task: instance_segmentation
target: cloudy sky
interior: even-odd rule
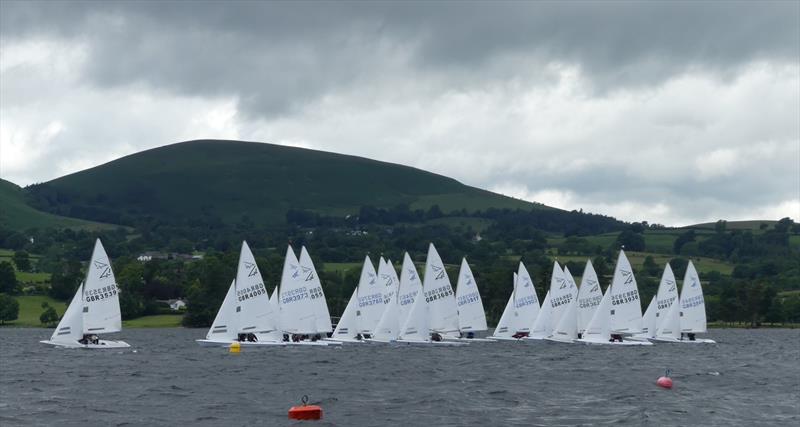
[[[563,208],[608,214],[624,219],[680,225],[713,220],[800,218],[800,2],[701,2],[321,3],[195,2],[38,3],[5,1],[0,2],[0,177],[22,185],[45,181],[142,150],[189,139],[219,138],[261,141],[352,154],[409,165],[451,176],[467,184]]]

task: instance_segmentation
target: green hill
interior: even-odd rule
[[[174,144],[133,154],[99,166],[27,188],[37,207],[58,214],[113,223],[130,224],[141,218],[149,217],[169,222],[174,219],[187,220],[221,220],[227,223],[238,221],[245,215],[258,224],[284,222],[288,209],[309,210],[324,214],[346,215],[356,213],[361,206],[390,207],[406,203],[413,209],[426,209],[437,203],[444,212],[465,209],[471,211],[489,208],[551,209],[544,206],[511,198],[461,184],[456,180],[410,167],[339,154],[270,144],[237,141],[199,140]]]
[[[115,226],[55,215],[37,210],[26,203],[24,191],[16,185],[0,178],[0,228],[5,228],[13,230],[25,230],[31,228],[66,228],[97,229],[114,227]]]

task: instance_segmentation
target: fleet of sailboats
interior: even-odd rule
[[[206,337],[196,340],[201,346],[229,346],[233,343],[249,347],[294,345],[323,346],[348,343],[380,343],[398,345],[463,345],[470,342],[540,340],[567,343],[638,346],[661,342],[715,343],[695,336],[707,332],[705,304],[699,276],[692,262],[688,263],[680,294],[671,266],[666,265],[657,290],[643,316],[636,279],[625,252],[620,250],[611,283],[604,293],[591,261],[587,261],[578,287],[567,266],[554,262],[549,287],[540,304],[533,279],[522,261],[514,273],[512,290],[497,327],[490,336],[483,336],[488,330],[480,289],[467,260],[462,258],[455,291],[442,260],[433,243],[429,245],[422,280],[408,252],[404,254],[399,277],[390,260],[380,257],[376,269],[369,256],[365,256],[359,280],[337,325],[333,328],[323,287],[307,249],[301,246],[299,259],[291,246],[287,247],[281,278],[270,296],[248,243],[243,241],[236,272]],[[130,346],[122,341],[101,340],[98,335],[122,330],[118,290],[108,256],[98,238],[86,275],[51,338],[41,342],[57,346],[81,348],[120,348]]]

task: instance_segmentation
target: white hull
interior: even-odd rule
[[[612,345],[635,346],[640,346],[653,345],[653,343],[646,341],[623,341],[621,342],[617,341],[613,342],[607,341],[597,341],[589,340],[579,339],[574,342],[581,343],[592,345]]]
[[[550,336],[552,337],[548,337],[544,338],[544,340],[553,342],[570,344],[575,343],[575,341],[571,339],[565,338],[558,338],[554,336]]]
[[[660,338],[655,338],[649,339],[654,342],[667,343],[677,343],[700,344],[716,344],[716,341],[709,339],[704,339],[698,338],[693,341],[688,339],[682,339],[684,340],[679,339],[669,338]]]
[[[521,341],[522,339],[523,338],[517,339],[519,338],[507,337],[501,337],[491,336],[486,338],[493,341]]]
[[[533,341],[541,341],[547,339],[547,337],[543,336],[528,336],[523,338],[524,340]]]
[[[427,341],[405,340],[396,340],[391,343],[399,345],[422,346],[432,345],[435,346],[463,346],[468,344],[463,342],[447,341]]]
[[[197,339],[196,342],[200,345],[204,347],[229,347],[234,341],[211,340],[203,339]],[[287,344],[283,342],[271,341],[259,341],[257,342],[239,342],[240,347],[254,347],[277,346],[283,346]]]
[[[462,342],[468,343],[471,342],[493,342],[497,341],[495,339],[487,338],[476,338],[454,337],[447,337],[443,340],[447,341]]]
[[[363,344],[368,342],[367,340],[347,339],[326,338],[322,340],[333,345],[356,344]]]
[[[319,340],[317,341],[309,341],[287,342],[283,343],[288,346],[329,346],[342,345],[342,342],[335,342]]]
[[[70,348],[100,349],[127,348],[131,346],[123,341],[99,340],[99,344],[82,344],[76,341],[73,343],[57,342],[48,340],[44,340],[39,342],[59,347]]]

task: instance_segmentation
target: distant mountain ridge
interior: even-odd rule
[[[356,214],[361,206],[391,207],[406,203],[413,209],[427,209],[437,204],[445,213],[464,209],[470,211],[498,208],[533,210],[553,208],[512,198],[465,185],[451,178],[410,167],[352,156],[321,151],[263,143],[220,140],[195,140],[160,147],[126,156],[108,163],[26,188],[30,203],[39,209],[59,215],[118,224],[131,224],[142,218],[154,218],[168,222],[218,219],[226,223],[238,221],[245,217],[257,224],[285,222],[285,213],[291,209],[309,210],[328,215]]]

